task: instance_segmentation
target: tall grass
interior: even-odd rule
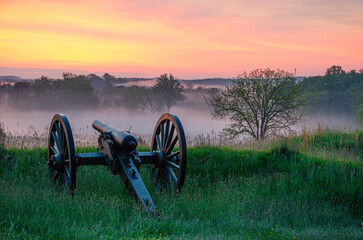
[[[158,219],[148,215],[131,197],[124,189],[122,181],[102,167],[85,166],[77,169],[77,187],[74,199],[65,193],[60,193],[49,184],[45,162],[46,150],[42,148],[28,149],[6,149],[0,159],[0,239],[155,239],[328,239],[362,239],[363,205],[362,132],[344,133],[323,131],[319,133],[311,133],[270,143],[258,150],[238,149],[234,147],[220,147],[204,146],[188,148],[188,160],[187,177],[184,189],[181,193],[169,193],[161,192],[154,188],[150,180],[148,167],[142,167],[141,172],[144,181],[162,217]],[[95,151],[95,148],[78,148],[77,151]],[[346,150],[347,154],[340,154]]]

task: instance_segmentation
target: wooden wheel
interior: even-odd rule
[[[68,190],[72,193],[76,185],[76,167],[77,169],[73,137],[70,125],[68,120],[66,116],[62,114],[56,114],[53,118],[50,127],[49,131],[48,146],[48,162],[50,178],[54,183],[58,183],[59,186]]]
[[[186,142],[183,127],[178,117],[173,114],[165,113],[160,118],[157,123],[153,134],[151,146],[151,150],[157,154],[157,161],[153,164],[151,164],[151,177],[154,183],[170,190],[177,189],[180,191],[184,184],[186,172],[187,154]]]

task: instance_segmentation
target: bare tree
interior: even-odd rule
[[[143,93],[142,91],[142,96],[140,96],[142,99],[144,109],[152,113],[158,113],[162,111],[163,106],[161,105],[157,95],[158,93],[155,89],[151,88],[153,89],[144,89]]]
[[[232,85],[227,85],[225,90],[221,91],[218,95],[214,96],[211,101],[211,105],[213,109],[213,116],[224,119],[229,118],[232,122],[228,127],[224,129],[224,133],[229,136],[234,137],[240,134],[247,133],[259,141],[263,140],[271,135],[273,131],[284,130],[292,131],[291,127],[299,121],[303,114],[300,107],[304,106],[305,102],[301,95],[303,89],[297,84],[295,79],[291,73],[280,70],[272,70],[268,69],[258,69],[254,70],[249,73],[245,72],[232,81]]]

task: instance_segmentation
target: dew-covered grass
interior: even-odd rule
[[[168,193],[158,191],[150,182],[148,166],[142,166],[141,173],[144,181],[162,218],[156,218],[147,214],[131,197],[124,189],[124,185],[119,176],[112,175],[104,166],[82,166],[77,171],[77,187],[74,198],[66,193],[58,192],[49,182],[46,162],[46,148],[21,149],[0,147],[0,239],[173,239],[363,239],[363,233],[363,132],[359,131],[348,133],[336,131],[322,131],[271,142],[258,148],[198,146],[188,149],[188,163],[186,183],[181,193]],[[75,152],[85,152],[96,151],[92,146],[87,148],[77,148]],[[138,151],[148,151],[146,147]]]

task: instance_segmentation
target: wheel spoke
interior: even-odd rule
[[[166,144],[167,144],[168,137],[169,131],[169,127],[170,121],[168,120],[166,120],[165,131],[165,136],[163,144],[163,151],[165,151],[167,146]]]
[[[64,148],[63,150],[64,145],[63,144],[63,140],[62,129],[60,125],[60,122],[57,122],[55,123],[57,136],[58,136],[59,146],[60,147],[59,150],[61,153],[64,153]]]
[[[155,181],[159,183],[163,176],[163,174],[161,170],[162,169],[158,169],[156,180],[158,181]]]
[[[59,172],[59,180],[58,184],[61,186],[64,182],[64,172]]]
[[[161,146],[160,151],[163,151],[163,149],[165,138],[164,125],[162,122],[160,125],[160,132],[161,142]]]
[[[166,156],[166,159],[171,159],[176,156],[180,154],[180,150],[177,151],[171,154]]]
[[[69,178],[70,178],[70,176],[69,169],[66,167],[64,168],[66,173]]]
[[[178,169],[179,171],[180,167],[178,165],[171,161],[166,160],[166,164],[172,167],[174,167]]]
[[[60,141],[62,145],[62,152],[65,157],[68,157],[70,156],[67,156],[68,150],[68,145],[64,130],[61,126],[59,122],[59,124],[61,137],[60,136],[61,141]]]
[[[171,126],[170,133],[169,133],[165,147],[166,151],[168,149],[170,145],[174,135],[174,132],[175,128],[173,124]]]
[[[52,131],[52,135],[57,147],[60,152],[61,150],[59,140],[58,136],[57,136],[56,132]]]
[[[64,186],[68,186],[67,183],[67,178],[68,180],[66,171],[63,171],[62,174],[63,178],[62,179],[62,185]]]
[[[64,162],[64,164],[69,164],[69,159],[65,159]]]
[[[162,150],[160,139],[160,136],[158,135],[156,135],[157,144],[159,148],[159,151],[163,151]]]
[[[68,144],[67,142],[65,148],[64,152],[64,156],[65,158],[69,158],[69,151],[67,143]]]
[[[164,171],[165,179],[166,187],[169,187],[170,191],[172,189],[172,185],[171,181],[170,176],[165,168]]]
[[[53,152],[57,155],[58,154],[60,154],[58,150],[53,146],[50,147]]]
[[[177,184],[177,179],[172,169],[170,168],[172,167],[166,166],[167,171],[171,177],[175,184]]]
[[[172,142],[168,148],[166,152],[166,154],[169,154],[173,149],[175,145],[178,140],[178,136],[175,136],[174,140]]]
[[[66,171],[63,171],[63,184],[61,185],[68,187],[68,179]]]
[[[66,155],[67,150],[68,146],[67,141],[65,134],[64,129],[62,129],[62,140],[63,154]]]

